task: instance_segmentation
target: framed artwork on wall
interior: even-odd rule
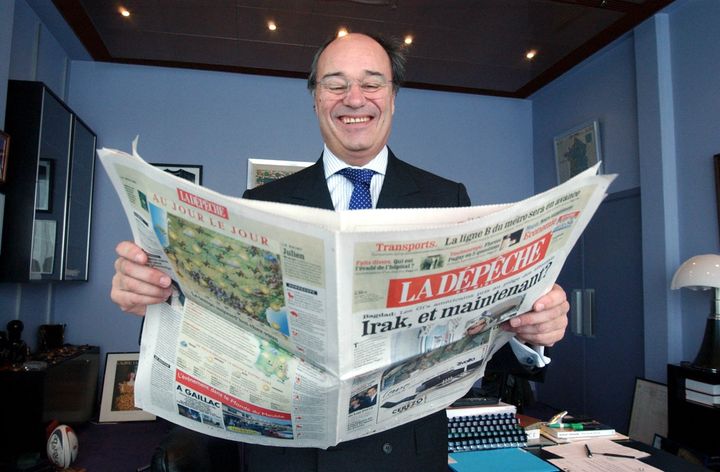
[[[314,162],[292,161],[264,159],[252,159],[248,159],[247,184],[247,189],[251,189],[269,182],[286,176],[294,173],[315,163]]]
[[[558,185],[583,171],[591,167],[601,160],[599,121],[595,120],[590,122],[580,125],[554,138],[554,147]]]
[[[0,131],[0,183],[4,183],[6,179],[7,171],[7,166],[9,149],[10,137],[6,132]]]
[[[134,389],[139,359],[139,352],[125,352],[123,353],[107,353],[102,392],[99,422],[118,422],[155,420],[156,416],[134,407]]]
[[[151,163],[152,165],[178,177],[194,183],[198,185],[202,185],[203,166],[201,165],[168,164],[164,163]]]

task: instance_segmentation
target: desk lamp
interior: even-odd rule
[[[692,257],[683,263],[677,270],[671,282],[671,288],[676,289],[685,287],[695,290],[714,289],[714,298],[711,310],[706,322],[706,327],[703,340],[699,351],[694,361],[690,363],[690,367],[715,373],[720,372],[720,255],[712,254],[705,254]]]

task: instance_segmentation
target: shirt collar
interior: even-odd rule
[[[325,176],[326,179],[333,175],[344,168],[351,167],[332,153],[325,144],[323,154],[323,160]],[[384,176],[386,171],[388,160],[388,150],[387,146],[384,146],[377,156],[364,166],[362,168],[372,170]]]

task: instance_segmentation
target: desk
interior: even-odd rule
[[[639,460],[667,472],[706,472],[710,470],[702,466],[691,463],[679,457],[662,450],[657,449],[640,442],[633,440],[619,442],[620,444],[651,454],[647,457]]]

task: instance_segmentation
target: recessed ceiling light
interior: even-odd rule
[[[119,8],[119,13],[124,17],[128,17],[130,16],[130,12],[126,8],[122,7]]]
[[[276,24],[272,21],[269,21],[267,25],[268,29],[272,31],[275,31],[277,28]]]
[[[530,49],[532,50],[527,51],[525,56],[528,60],[532,60],[537,55],[538,51],[534,49]]]
[[[407,45],[411,45],[413,42],[413,38],[411,35],[407,35],[404,39],[404,43]]]
[[[338,31],[337,36],[340,37],[346,36],[348,33],[347,29],[345,28],[340,28]]]

